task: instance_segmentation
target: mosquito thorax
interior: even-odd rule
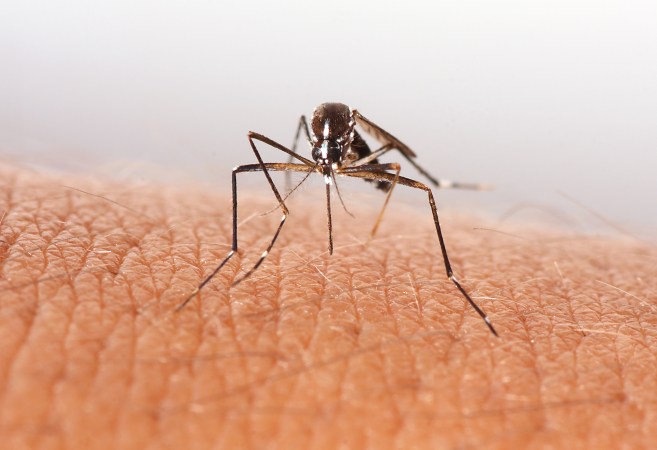
[[[311,129],[313,134],[317,140],[321,139],[335,141],[341,141],[347,138],[353,129],[353,122],[352,111],[347,105],[339,103],[323,103],[314,110],[311,121]]]

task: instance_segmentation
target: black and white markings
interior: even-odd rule
[[[486,314],[473,300],[454,275],[447,252],[432,191],[426,184],[400,175],[401,166],[397,163],[379,163],[378,158],[395,149],[436,187],[483,189],[481,185],[442,181],[435,178],[415,162],[416,154],[407,146],[392,135],[365,117],[358,111],[340,103],[322,103],[314,111],[309,125],[304,115],[300,118],[294,143],[290,149],[263,135],[253,132],[248,132],[248,140],[258,164],[247,164],[233,168],[232,175],[233,230],[232,249],[224,259],[176,309],[181,310],[219,272],[238,250],[237,227],[237,173],[262,171],[283,213],[281,220],[269,244],[252,268],[233,282],[233,286],[248,278],[263,262],[271,251],[285,223],[289,211],[270,175],[271,171],[298,172],[306,174],[301,183],[313,172],[321,174],[325,180],[329,254],[333,252],[331,208],[331,186],[335,186],[337,193],[336,175],[360,178],[372,183],[387,194],[384,204],[377,218],[371,234],[376,232],[395,185],[402,185],[421,190],[427,193],[447,276],[471,306],[484,321],[494,335],[498,335]],[[264,163],[254,141],[261,142],[287,154],[290,159],[285,163]],[[296,147],[302,130],[311,148],[311,160],[297,154]],[[357,131],[356,125],[375,138],[382,146],[373,152]]]

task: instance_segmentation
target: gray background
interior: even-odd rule
[[[228,193],[231,166],[254,161],[244,135],[252,128],[289,146],[298,118],[323,101],[341,101],[355,107],[414,148],[421,163],[441,178],[494,183],[495,193],[439,193],[449,208],[488,209],[500,218],[511,208],[521,207],[516,216],[536,214],[539,220],[608,226],[567,197],[571,198],[631,232],[654,236],[657,156],[657,1],[520,0],[476,1],[391,1],[371,0],[235,2],[131,1],[92,2],[76,1],[14,1],[3,4],[0,20],[0,151],[5,159],[121,177],[192,179],[210,183]],[[267,153],[267,160],[284,160],[273,151]]]

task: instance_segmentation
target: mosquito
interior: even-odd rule
[[[426,184],[400,175],[401,166],[397,163],[380,163],[379,158],[390,151],[397,150],[414,167],[437,188],[483,189],[482,185],[452,182],[436,179],[415,161],[416,155],[410,148],[384,129],[362,115],[359,111],[341,103],[323,103],[314,110],[309,126],[305,116],[300,117],[292,149],[288,148],[261,134],[249,131],[248,140],[257,160],[257,164],[246,164],[235,167],[232,171],[232,193],[233,229],[231,250],[224,259],[175,310],[182,309],[207,285],[238,251],[238,227],[237,174],[245,172],[263,172],[283,214],[280,222],[269,244],[255,264],[244,274],[231,284],[235,286],[253,274],[262,264],[274,246],[289,214],[285,199],[313,173],[321,174],[325,182],[329,254],[333,254],[333,238],[331,208],[331,185],[335,186],[337,195],[344,207],[336,181],[336,175],[359,178],[374,183],[377,188],[388,193],[371,233],[375,234],[396,184],[421,190],[427,193],[447,276],[495,336],[499,336],[487,315],[473,300],[454,275],[448,255],[432,190]],[[304,173],[303,179],[284,197],[280,194],[269,172]],[[288,155],[288,163],[264,163],[255,141],[266,144]],[[311,160],[295,152],[302,131],[311,148]],[[372,151],[357,129],[356,125],[377,140],[382,147]]]

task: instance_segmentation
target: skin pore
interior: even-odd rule
[[[324,204],[309,202],[306,195],[290,201],[290,218],[265,264],[250,278],[232,289],[230,283],[257,260],[280,220],[279,210],[261,217],[274,204],[272,195],[240,192],[240,252],[182,311],[173,310],[231,249],[230,198],[200,188],[96,182],[76,175],[53,176],[6,164],[0,166],[0,437],[5,448],[443,448],[638,448],[651,446],[657,423],[657,349],[656,248],[638,240],[500,224],[442,213],[441,221],[453,268],[466,289],[490,317],[501,337],[495,338],[446,277],[429,210],[391,204],[398,214],[387,214],[375,238],[367,242],[375,211],[350,218],[334,207],[335,253],[327,254]]]

